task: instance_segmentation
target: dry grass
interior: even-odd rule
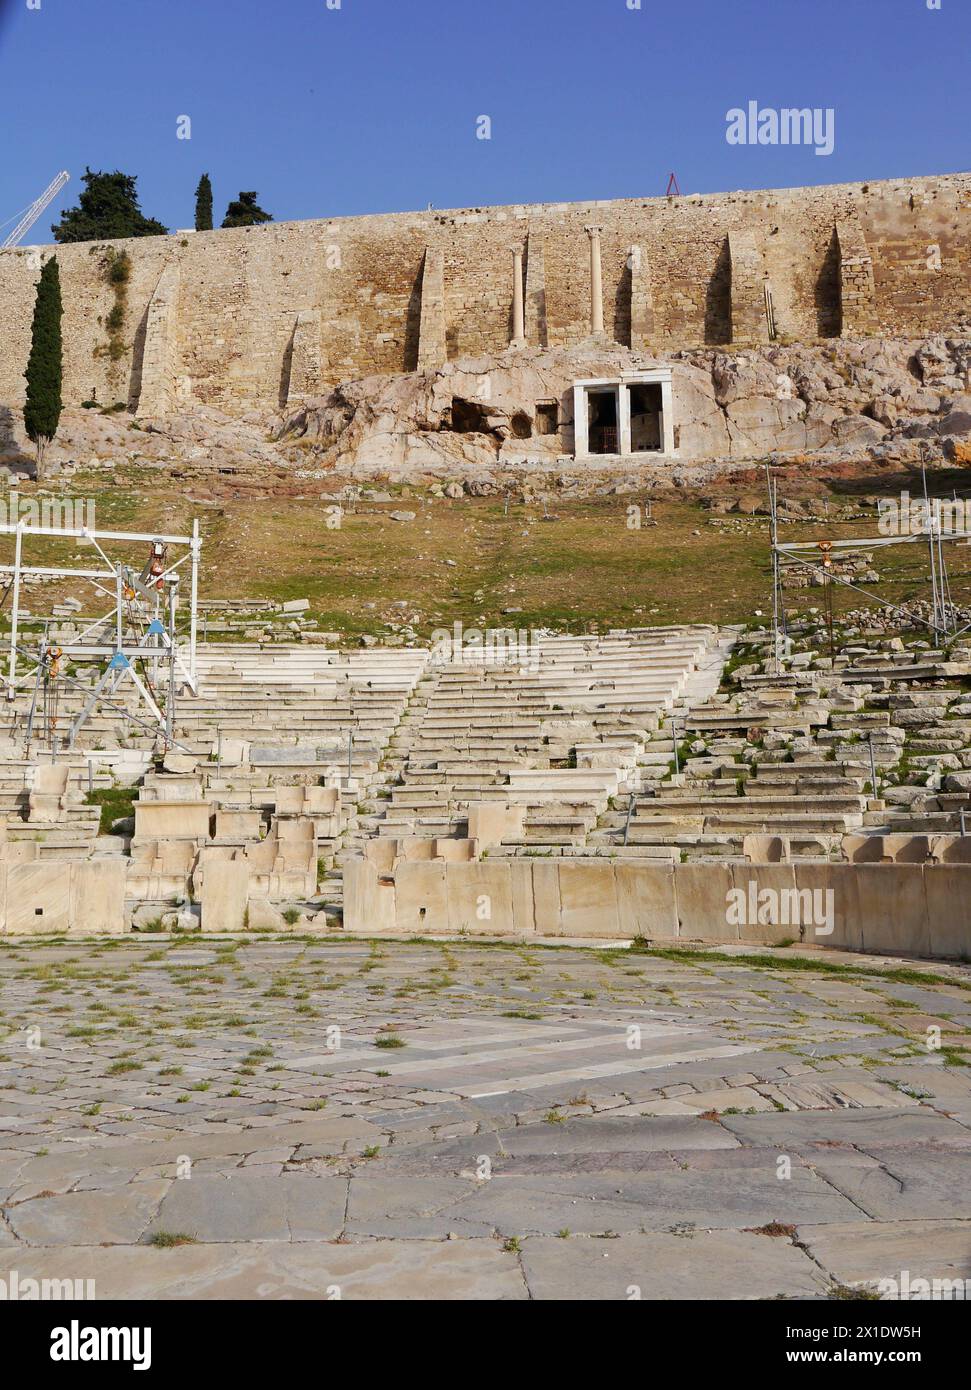
[[[198,515],[204,536],[203,598],[262,596],[278,600],[307,597],[322,628],[349,635],[387,633],[387,624],[412,624],[421,636],[458,620],[467,626],[547,627],[575,631],[678,622],[758,622],[757,611],[768,614],[771,602],[767,521],[748,517],[733,529],[712,524],[708,513],[690,496],[654,502],[656,526],[628,529],[628,506],[643,500],[636,494],[573,500],[551,497],[547,520],[542,503],[510,502],[507,515],[501,498],[447,500],[403,494],[390,504],[360,503],[345,512],[340,530],[326,528],[326,509],[332,500],[309,490],[305,496],[233,499],[209,504],[195,502],[178,483],[130,469],[111,483],[102,475],[72,480],[72,494],[96,499],[98,528],[186,531]],[[927,593],[927,553],[921,545],[879,552],[880,594],[894,601]],[[784,527],[784,540],[875,535],[875,519],[825,527],[815,522]],[[958,601],[971,601],[971,561],[964,546],[949,547],[953,594]],[[92,555],[70,543],[37,544],[36,560],[70,562]],[[834,595],[837,612],[866,603],[865,596],[839,587]],[[793,591],[793,609],[821,605],[821,589]],[[414,522],[393,522],[387,513],[401,508],[417,512]],[[0,556],[12,559],[12,539],[1,538]]]

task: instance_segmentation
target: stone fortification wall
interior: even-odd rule
[[[21,405],[35,284],[44,258],[58,254],[65,306],[65,400],[126,404],[149,416],[197,402],[233,411],[280,406],[348,379],[503,351],[513,335],[513,248],[522,251],[526,341],[530,346],[571,347],[591,332],[590,226],[600,227],[604,339],[656,353],[711,344],[767,342],[773,320],[777,339],[930,334],[951,328],[971,301],[971,175],[953,175],[876,183],[672,198],[424,212],[290,223],[117,242],[14,249],[0,254],[0,407]],[[119,293],[109,280],[110,259],[123,251],[130,259],[122,328],[112,336],[106,322]]]

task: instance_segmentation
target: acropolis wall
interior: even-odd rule
[[[872,183],[697,196],[406,213],[287,223],[117,242],[17,249],[0,253],[0,405],[21,405],[35,284],[44,258],[58,254],[64,303],[65,402],[125,403],[147,416],[199,401],[231,411],[275,407],[350,378],[434,366],[447,359],[503,352],[514,335],[514,264],[522,265],[525,341],[532,346],[569,346],[591,333],[590,225],[600,230],[605,338],[654,352],[724,343],[783,341],[881,334],[921,336],[950,328],[971,301],[971,174]],[[105,321],[116,299],[106,272],[110,256],[125,250],[131,259],[124,323],[112,349]]]

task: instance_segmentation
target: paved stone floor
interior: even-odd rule
[[[592,1298],[811,1298],[883,1278],[971,1276],[971,969],[828,954],[821,969],[801,970],[791,949],[752,959],[709,952],[696,957],[461,942],[140,939],[0,943],[0,1276],[95,1279],[97,1297]]]

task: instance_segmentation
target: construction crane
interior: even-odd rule
[[[0,244],[0,249],[6,249],[16,246],[27,232],[68,182],[70,177],[68,172],[62,170],[35,201],[19,215],[19,219],[13,229]]]

